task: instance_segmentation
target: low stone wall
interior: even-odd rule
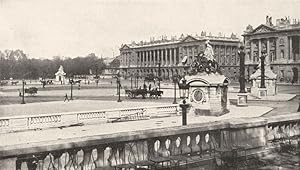
[[[13,131],[27,130],[34,129],[38,129],[54,127],[69,126],[71,125],[82,124],[105,123],[115,119],[121,118],[132,115],[141,113],[145,116],[151,117],[152,116],[157,117],[155,116],[161,115],[168,116],[177,115],[179,111],[179,105],[164,105],[148,107],[138,107],[134,108],[114,109],[105,110],[87,111],[76,112],[58,113],[51,114],[29,115],[20,116],[4,117],[0,117],[0,133],[5,133]]]
[[[113,167],[124,164],[134,165],[154,158],[178,156],[183,155],[198,155],[197,158],[202,159],[204,155],[211,155],[219,148],[230,148],[234,146],[242,146],[250,150],[261,148],[265,148],[273,139],[286,138],[299,138],[300,134],[300,120],[299,113],[283,115],[266,118],[240,118],[206,123],[192,124],[185,126],[178,126],[170,128],[165,128],[145,130],[140,130],[87,137],[73,139],[26,144],[19,146],[11,146],[0,150],[0,168],[23,170],[30,169],[55,169],[70,169],[68,168],[91,169]],[[282,134],[278,136],[275,135]]]

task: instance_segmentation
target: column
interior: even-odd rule
[[[253,40],[249,40],[250,42],[250,49],[249,62],[252,62],[254,57],[253,56],[253,47],[254,49],[253,44]]]
[[[141,66],[143,67],[145,62],[144,57],[144,51],[141,51]]]
[[[176,48],[173,48],[173,53],[174,63],[174,67],[177,63],[177,53]]]
[[[165,49],[166,63],[166,65],[170,65],[170,53],[169,49]]]
[[[156,52],[156,50],[153,50],[154,64],[156,66],[158,62]]]
[[[227,46],[224,45],[224,63],[222,64],[227,65]]]
[[[149,51],[147,51],[145,52],[146,60],[146,64],[148,67],[149,63]]]
[[[289,41],[289,51],[288,60],[292,59],[293,57],[292,44],[292,37],[288,37]]]
[[[259,39],[258,42],[258,59],[262,58],[261,57],[261,39]]]
[[[170,58],[170,66],[173,66],[173,61],[174,63],[173,58],[174,60],[173,55],[172,51],[173,53],[172,48],[169,48],[168,50]]]
[[[154,59],[153,55],[153,51],[151,49],[149,52],[150,60],[150,62],[149,63],[151,67],[153,64]]]
[[[192,53],[192,59],[191,64],[194,60],[195,56],[195,47],[193,47],[195,46],[191,47]]]
[[[266,59],[265,59],[267,63],[270,63],[271,59],[270,61],[270,40],[271,39],[267,38],[267,55]]]

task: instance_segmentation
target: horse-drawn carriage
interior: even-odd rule
[[[35,87],[29,87],[31,88],[27,88],[25,89],[25,93],[27,93],[32,96],[35,96],[33,95],[37,94],[38,89]]]
[[[151,90],[143,89],[125,89],[125,93],[128,97],[132,99],[138,97],[138,96],[142,96],[142,97],[144,100],[149,93],[149,97],[161,97],[163,93],[163,91],[160,91],[155,89]]]

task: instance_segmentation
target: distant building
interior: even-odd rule
[[[187,59],[187,64],[192,63],[197,55],[205,50],[205,41],[209,40],[213,47],[216,59],[220,65],[223,72],[226,76],[237,81],[239,70],[238,72],[239,59],[237,53],[238,46],[240,42],[236,35],[232,33],[231,37],[226,37],[221,34],[218,36],[206,35],[206,32],[202,32],[200,36],[183,35],[179,38],[173,37],[168,40],[166,36],[162,36],[159,41],[151,37],[150,42],[145,42],[141,41],[138,43],[133,42],[129,44],[122,45],[120,49],[120,74],[125,77],[129,77],[132,75],[138,75],[143,77],[149,74],[153,74],[158,77],[159,64],[161,69],[161,77],[164,79],[170,79],[174,75],[184,75],[184,67],[181,62],[183,59]]]
[[[272,17],[266,16],[266,23],[260,25],[255,29],[250,25],[247,26],[246,30],[243,35],[246,52],[246,65],[248,75],[255,72],[255,68],[258,64],[262,52],[265,52],[269,55],[266,59],[266,63],[270,64],[272,70],[277,76],[278,81],[283,82],[299,82],[300,58],[299,52],[300,46],[300,24],[299,20],[291,19],[287,17],[276,20],[275,26],[272,22]]]

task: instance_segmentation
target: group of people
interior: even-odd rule
[[[148,88],[147,86],[144,82],[143,87],[143,89],[148,89],[150,91],[157,91],[158,89],[156,85],[154,83],[154,87],[152,89],[152,84],[149,84]],[[140,89],[142,89],[141,85],[139,88]]]

